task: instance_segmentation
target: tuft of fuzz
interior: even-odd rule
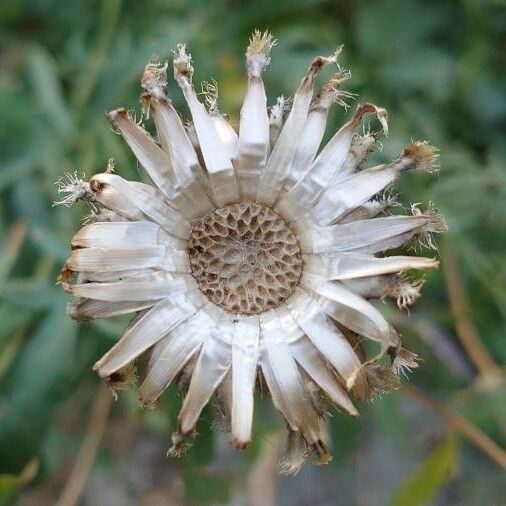
[[[351,78],[351,72],[344,70],[342,70],[332,76],[322,87],[320,91],[311,104],[311,109],[315,109],[319,108],[328,109],[333,103],[337,103],[346,109],[349,107],[348,100],[354,100],[357,96],[356,94],[345,90],[341,90],[340,87],[343,82]]]
[[[102,380],[106,386],[110,388],[115,399],[117,399],[117,392],[123,390],[127,389],[133,385],[137,382],[137,374],[135,366],[133,364],[129,364],[108,376],[102,378]]]
[[[277,42],[269,31],[261,32],[256,29],[250,40],[246,53],[246,69],[249,76],[259,77],[261,74],[270,63],[270,52]]]
[[[210,114],[219,114],[218,98],[219,94],[218,86],[217,81],[213,80],[210,82],[204,80],[201,84],[201,94],[203,95],[205,103],[207,109]]]
[[[419,279],[411,282],[405,275],[401,274],[396,278],[394,282],[386,286],[383,293],[382,298],[388,297],[392,297],[396,299],[396,304],[399,309],[403,309],[409,312],[409,306],[413,305],[421,295],[421,289],[425,283],[425,279]]]
[[[364,368],[369,388],[369,397],[371,401],[389,392],[396,390],[400,387],[400,382],[398,377],[391,368],[386,367],[376,364],[370,364]]]
[[[166,98],[167,78],[167,74],[168,62],[161,63],[157,58],[153,58],[147,64],[141,79],[141,86],[150,96],[161,99]]]
[[[448,226],[444,217],[436,208],[433,202],[429,202],[427,210],[422,212],[419,207],[419,203],[411,204],[411,211],[414,216],[424,216],[428,218],[428,222],[420,231],[418,235],[418,241],[421,246],[437,251],[437,246],[432,235],[439,233],[443,233],[448,231]]]
[[[53,207],[63,205],[61,206],[70,207],[80,200],[85,200],[95,209],[94,204],[95,198],[93,193],[90,188],[89,182],[84,180],[84,175],[80,178],[77,171],[72,172],[74,173],[68,173],[54,183],[56,184],[58,194],[63,195],[61,200],[53,202]]]
[[[409,162],[403,169],[414,169],[430,173],[438,172],[439,168],[436,164],[439,154],[437,149],[426,141],[415,141],[408,145],[404,150],[401,157]]]
[[[398,376],[403,375],[407,378],[408,377],[407,373],[411,373],[413,369],[418,368],[419,364],[421,360],[419,356],[415,353],[408,350],[406,348],[400,347],[397,351],[392,363],[391,367],[393,372]]]

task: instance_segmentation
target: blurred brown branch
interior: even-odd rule
[[[497,383],[502,374],[500,369],[482,343],[475,327],[469,316],[469,310],[465,290],[458,267],[456,259],[446,239],[441,248],[442,266],[445,278],[450,305],[453,316],[456,333],[464,349],[477,369],[483,382],[492,385]]]
[[[83,443],[68,480],[57,502],[58,506],[73,506],[77,504],[83,491],[97,453],[98,448],[106,427],[113,397],[110,390],[105,385],[100,385],[93,404]]]
[[[467,419],[461,415],[453,411],[438,401],[429,396],[424,392],[411,385],[403,385],[402,390],[406,395],[418,401],[432,411],[436,413],[446,421],[448,425],[469,439],[473,444],[487,455],[492,460],[498,464],[501,468],[506,469],[506,451],[494,442],[489,436]]]

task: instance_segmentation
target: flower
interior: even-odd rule
[[[158,136],[156,140],[123,108],[106,114],[117,132],[124,138],[153,184],[125,180],[115,172],[113,164],[87,182],[73,175],[59,182],[58,189],[65,197],[59,202],[67,206],[82,198],[94,207],[86,223],[71,240],[72,249],[59,281],[77,299],[68,306],[69,315],[78,320],[105,318],[128,313],[136,314],[122,337],[94,366],[96,373],[114,389],[132,383],[134,361],[145,352],[150,354],[140,392],[141,404],[151,408],[170,383],[177,380],[185,395],[169,454],[180,455],[187,446],[203,407],[213,398],[229,426],[231,444],[242,449],[251,441],[255,389],[268,393],[287,424],[288,440],[281,467],[284,472],[295,473],[309,455],[316,454],[319,464],[330,461],[325,420],[330,404],[356,417],[358,412],[351,400],[397,387],[399,375],[417,366],[417,356],[404,348],[399,335],[369,300],[393,297],[400,308],[406,308],[419,297],[423,279],[410,281],[405,272],[437,267],[438,261],[429,257],[376,255],[412,242],[435,248],[432,234],[445,230],[444,221],[432,205],[424,212],[416,204],[408,215],[399,215],[396,200],[387,190],[401,173],[411,170],[433,173],[438,152],[426,142],[412,142],[394,161],[366,169],[368,155],[378,146],[377,137],[388,134],[387,111],[370,103],[362,104],[324,147],[320,148],[329,111],[334,102],[346,107],[353,94],[340,88],[349,75],[336,64],[342,47],[329,57],[315,57],[290,103],[282,96],[269,112],[262,77],[275,41],[269,33],[254,32],[246,53],[247,87],[237,132],[219,109],[217,83],[203,84],[203,104],[193,85],[193,61],[184,44],[177,46],[173,60],[174,76],[191,112],[191,123],[184,124],[168,97],[167,63],[150,61],[141,80],[143,111],[154,120]],[[315,77],[326,67],[335,67],[335,72],[314,96]],[[380,132],[359,131],[364,117],[373,114],[381,124]],[[368,358],[361,343],[366,339],[377,343],[378,351]]]

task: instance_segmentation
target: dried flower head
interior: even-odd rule
[[[359,105],[351,118],[321,147],[327,119],[333,103],[346,107],[353,94],[340,88],[350,75],[336,66],[341,47],[331,56],[313,59],[291,102],[282,96],[269,111],[262,78],[275,42],[271,34],[254,32],[246,53],[247,89],[241,111],[238,133],[220,112],[217,83],[204,84],[202,101],[194,88],[192,59],[184,44],[178,45],[173,58],[174,79],[183,92],[192,118],[185,126],[167,94],[167,65],[150,60],[142,78],[142,104],[156,125],[157,141],[123,108],[106,114],[145,170],[152,184],[124,180],[111,165],[86,183],[74,174],[58,182],[58,191],[66,196],[58,203],[68,205],[85,198],[94,205],[87,222],[72,239],[72,250],[59,281],[77,299],[67,307],[70,315],[79,321],[131,313],[135,315],[124,335],[95,365],[94,369],[111,388],[122,388],[134,381],[134,362],[142,353],[150,353],[140,392],[141,404],[151,408],[170,383],[177,380],[185,393],[177,431],[172,437],[171,455],[180,455],[189,444],[202,409],[213,397],[235,447],[244,448],[251,441],[254,389],[266,390],[288,426],[288,444],[280,465],[283,472],[295,473],[309,455],[316,454],[319,464],[330,461],[325,418],[331,404],[354,416],[358,414],[351,397],[363,398],[398,387],[400,375],[417,366],[417,356],[401,346],[400,337],[370,300],[392,297],[400,308],[408,308],[420,295],[423,281],[410,282],[405,272],[437,267],[436,259],[411,256],[387,256],[384,252],[417,241],[423,246],[435,248],[433,234],[445,230],[444,220],[431,204],[426,212],[414,205],[409,216],[387,212],[399,209],[396,199],[387,190],[401,173],[411,170],[434,172],[437,151],[426,142],[413,142],[392,162],[366,169],[367,157],[378,145],[378,136],[388,134],[387,110],[370,103]],[[338,69],[315,95],[315,78],[326,66]],[[366,339],[378,343],[378,352],[368,358],[361,344]],[[362,121],[373,114],[381,128],[374,134]]]

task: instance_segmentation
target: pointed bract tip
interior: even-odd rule
[[[105,385],[107,386],[115,392],[120,390],[124,390],[135,384],[137,380],[137,374],[135,366],[132,364],[130,364],[106,376],[102,376],[101,378]]]
[[[297,92],[306,92],[311,89],[317,76],[320,72],[325,66],[333,64],[337,65],[337,58],[340,52],[338,48],[332,55],[328,56],[318,56],[313,59],[306,74],[302,80],[302,81]]]
[[[168,62],[161,63],[157,58],[152,58],[145,67],[141,80],[141,86],[149,96],[162,99],[166,97],[166,88],[168,83],[167,74]]]
[[[389,132],[388,123],[388,113],[385,108],[379,107],[374,104],[370,103],[366,103],[364,104],[359,104],[357,108],[353,118],[351,122],[353,128],[356,128],[360,123],[363,117],[367,114],[374,113],[381,125],[383,134],[387,137]]]
[[[186,44],[180,43],[173,52],[174,56],[173,62],[174,72],[175,79],[179,82],[180,80],[184,80],[191,83],[194,70],[192,64],[192,58],[190,53],[187,53]]]
[[[348,101],[356,98],[357,94],[344,90],[340,89],[341,84],[345,81],[352,77],[350,71],[342,70],[335,74],[324,84],[316,97],[315,97],[311,106],[312,109],[321,108],[328,109],[333,103],[337,103],[346,109],[349,107]]]

